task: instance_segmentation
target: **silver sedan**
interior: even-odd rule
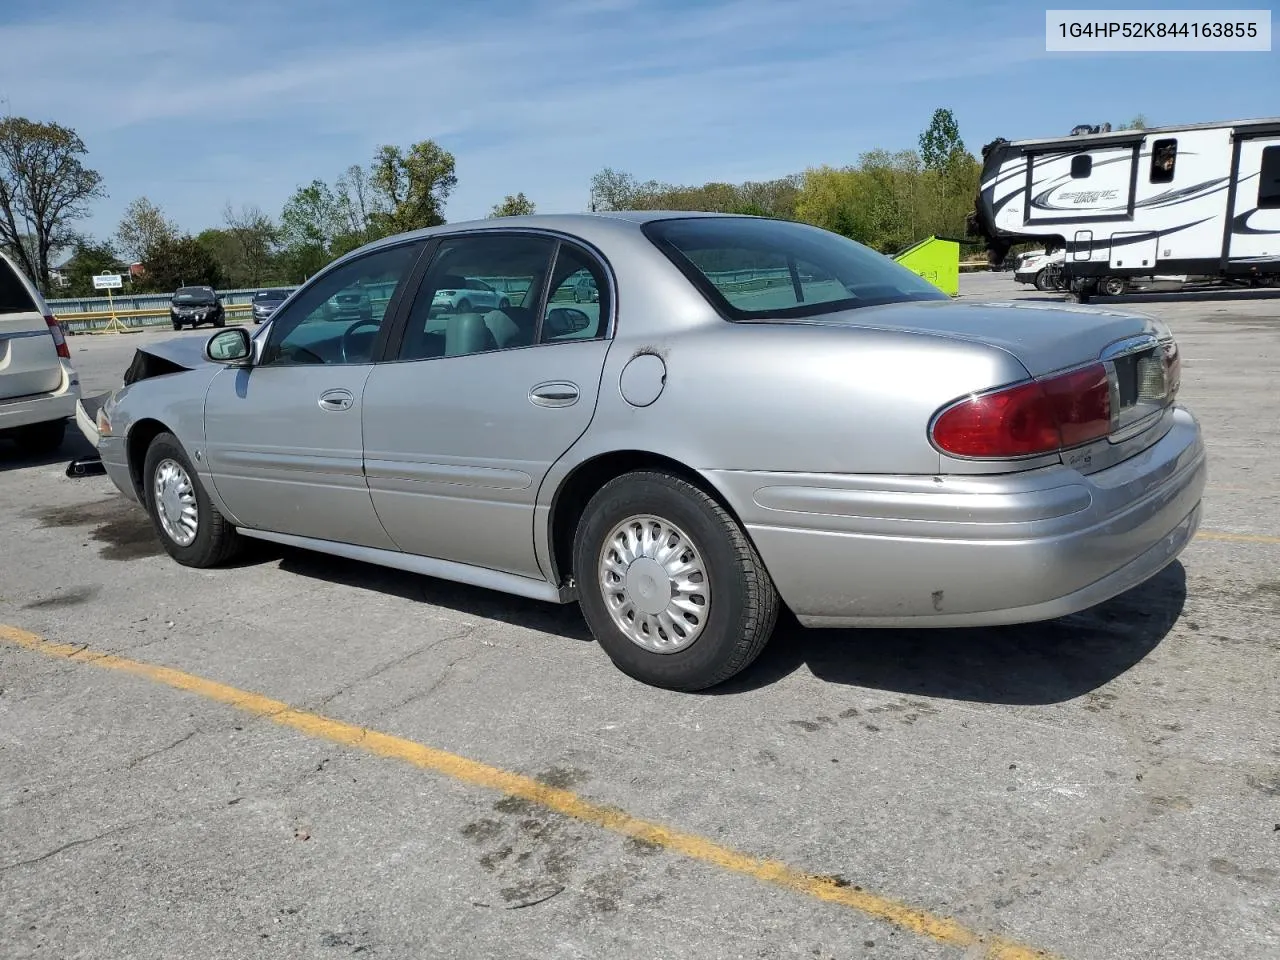
[[[1176,558],[1197,530],[1206,466],[1198,422],[1177,402],[1180,362],[1174,338],[1157,320],[1117,311],[1038,304],[956,302],[879,253],[819,228],[761,218],[677,213],[536,216],[449,225],[382,240],[347,255],[308,282],[252,337],[244,328],[222,330],[202,345],[180,340],[140,349],[126,377],[97,415],[98,448],[114,484],[145,506],[166,549],[182,565],[215,567],[251,536],[556,603],[578,603],[596,639],[621,670],[643,682],[684,691],[714,686],[745,668],[764,648],[783,604],[807,627],[944,627],[1004,624],[1054,618],[1095,605],[1148,579]],[[432,304],[458,277],[503,278],[511,298],[503,308],[441,311]],[[336,320],[326,304],[357,293],[370,312]],[[574,294],[585,270],[599,290],[599,302],[578,303]]]

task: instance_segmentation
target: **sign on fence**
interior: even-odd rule
[[[122,275],[116,274],[104,274],[92,276],[94,289],[121,289],[123,285],[122,280]]]

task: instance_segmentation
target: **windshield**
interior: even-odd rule
[[[211,302],[214,298],[214,292],[209,288],[181,288],[174,293],[173,301],[181,303],[206,302]]]
[[[653,221],[643,227],[647,236],[672,259],[719,311],[731,320],[816,317],[858,307],[913,301],[950,299],[942,291],[884,255],[840,235],[803,224],[759,218],[707,217]]]

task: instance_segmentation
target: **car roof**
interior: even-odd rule
[[[345,261],[384,247],[461,232],[512,229],[533,229],[572,234],[590,242],[607,234],[636,235],[645,224],[669,219],[715,218],[762,219],[755,217],[726,213],[693,211],[649,210],[627,210],[558,214],[535,214],[511,217],[478,219],[454,222],[393,235],[373,241],[342,256],[325,267],[326,271]]]

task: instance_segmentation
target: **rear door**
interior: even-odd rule
[[[0,256],[0,400],[14,399],[56,391],[62,383],[63,373],[53,338],[38,301],[28,285],[6,258]]]
[[[364,391],[363,420],[366,477],[378,516],[398,547],[406,552],[541,579],[533,539],[535,499],[549,467],[585,432],[595,409],[608,342],[610,301],[603,264],[580,246],[542,234],[486,231],[443,239],[409,310],[392,360],[374,366]],[[460,287],[463,278],[501,279],[505,308],[459,312],[435,302],[435,291]],[[602,292],[599,304],[572,305],[577,273],[585,269],[595,276]]]

